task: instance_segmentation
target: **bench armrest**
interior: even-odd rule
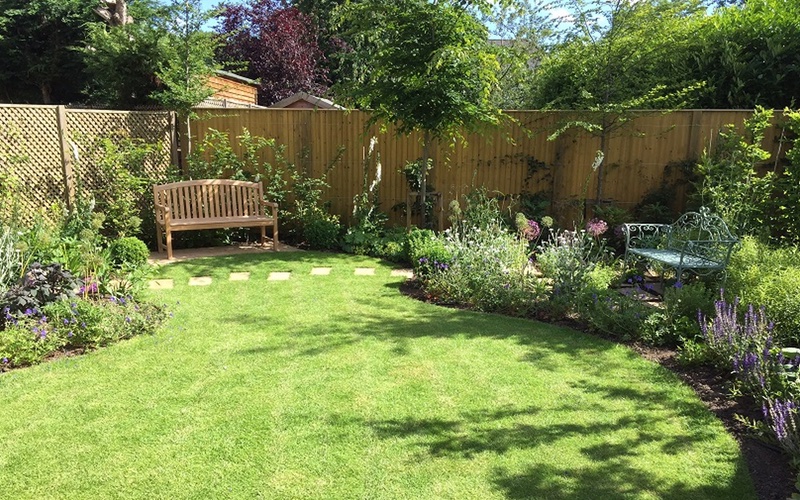
[[[171,218],[171,209],[165,205],[155,204],[156,219],[160,222],[162,221],[169,225]]]
[[[265,216],[267,212],[266,207],[271,207],[272,217],[273,219],[277,220],[278,214],[278,203],[274,202],[267,201],[262,199],[261,202],[262,206],[266,209],[264,210]]]

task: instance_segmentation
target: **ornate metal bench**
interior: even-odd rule
[[[163,252],[166,246],[167,256],[172,260],[172,231],[179,231],[249,227],[261,227],[261,244],[266,242],[266,227],[271,226],[273,239],[274,250],[278,251],[278,204],[264,200],[262,183],[258,182],[250,182],[227,180],[193,180],[154,186],[156,232],[159,252]],[[162,241],[165,232],[166,245]]]
[[[683,215],[673,224],[656,224],[652,223],[624,224],[622,228],[625,236],[626,248],[625,259],[639,258],[661,263],[675,270],[677,280],[681,281],[683,273],[688,271],[698,275],[707,275],[717,272],[724,274],[734,247],[738,241],[731,233],[724,221],[718,216],[710,213],[706,207],[702,207],[698,212],[689,212]]]

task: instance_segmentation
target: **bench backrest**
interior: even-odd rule
[[[674,223],[670,227],[667,239],[667,247],[675,250],[705,258],[722,263],[727,263],[734,245],[738,240],[730,231],[727,225],[722,218],[710,212],[708,208],[702,206],[698,212],[688,212],[684,214]]]
[[[185,181],[153,186],[155,203],[170,208],[172,220],[195,220],[215,218],[265,216],[262,203],[263,195],[263,188],[261,182],[251,182],[215,179]]]

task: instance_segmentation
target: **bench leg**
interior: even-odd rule
[[[157,246],[158,253],[163,253],[164,251],[163,235],[163,231],[161,227],[158,222],[156,222]]]
[[[261,236],[260,243],[262,246],[265,245],[266,241],[266,226],[261,226]]]
[[[273,250],[277,252],[278,250],[279,252],[278,239],[278,226],[277,219],[274,223],[273,228]]]
[[[167,257],[170,261],[173,257],[172,244],[172,236],[171,231],[168,226],[166,229],[166,241]]]

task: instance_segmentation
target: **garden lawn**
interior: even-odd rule
[[[481,498],[607,498],[722,499],[755,498],[754,491],[736,443],[687,386],[663,368],[640,358],[627,348],[570,329],[524,320],[437,307],[402,296],[398,289],[403,278],[390,277],[390,267],[371,258],[304,252],[204,259],[163,267],[159,277],[175,279],[175,289],[154,291],[150,295],[174,307],[175,317],[155,336],[139,337],[98,351],[0,375],[0,496],[11,498]],[[203,287],[187,286],[189,276],[212,276],[213,284]],[[231,271],[251,271],[250,281],[227,281]],[[289,281],[267,281],[271,271],[291,271]],[[310,276],[312,266],[333,267],[329,276]],[[355,267],[376,267],[375,276],[354,276]]]

